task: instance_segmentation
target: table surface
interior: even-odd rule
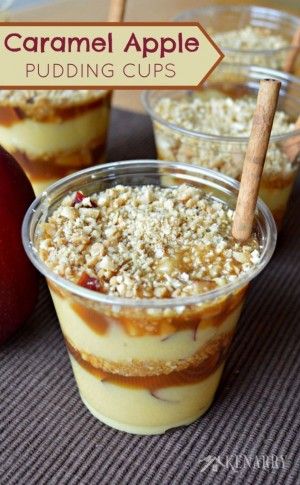
[[[295,14],[300,15],[300,4],[299,0],[271,0],[250,2],[247,0],[220,0],[213,2],[206,0],[158,0],[150,2],[147,0],[127,0],[127,7],[125,20],[130,21],[167,21],[173,18],[181,11],[209,4],[255,4],[285,10]],[[18,11],[13,14],[12,19],[28,21],[50,19],[54,21],[73,21],[77,20],[84,21],[106,21],[108,9],[109,0],[56,0],[50,4]],[[121,90],[123,91],[116,91],[114,97],[114,105],[126,109],[142,112],[143,108],[140,99],[140,91]]]

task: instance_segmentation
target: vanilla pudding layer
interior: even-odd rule
[[[50,290],[63,333],[67,341],[81,353],[87,354],[101,360],[111,362],[112,356],[115,356],[114,362],[119,366],[128,368],[128,364],[134,359],[144,362],[151,361],[150,367],[157,360],[168,366],[168,362],[191,358],[207,343],[225,334],[233,332],[240,314],[243,302],[239,303],[228,315],[218,321],[217,325],[209,324],[209,319],[195,320],[195,325],[193,329],[185,329],[178,331],[168,332],[158,335],[145,335],[135,336],[133,327],[131,336],[122,325],[112,318],[107,318],[109,325],[105,332],[97,331],[97,323],[91,328],[88,322],[82,318],[78,314],[72,307],[72,299],[64,298],[60,296],[52,290]]]
[[[155,390],[127,388],[100,380],[85,369],[70,355],[71,363],[80,394],[85,404],[94,416],[103,422],[119,430],[137,434],[154,434],[163,433],[173,427],[189,424],[205,413],[213,399],[222,374],[223,364],[216,371],[200,382],[190,385],[176,386]]]
[[[19,151],[24,153],[31,159],[49,158],[59,153],[79,150],[85,146],[89,146],[95,139],[100,144],[105,142],[109,112],[109,108],[106,104],[101,102],[100,106],[96,107],[77,115],[73,118],[58,122],[56,121],[47,121],[43,122],[28,118],[22,119],[8,126],[0,125],[0,143],[4,148],[10,152]]]

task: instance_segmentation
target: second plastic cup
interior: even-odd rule
[[[179,22],[196,21],[200,22],[223,51],[227,62],[239,64],[260,66],[273,69],[283,70],[286,59],[290,51],[294,49],[291,45],[294,34],[300,26],[300,17],[278,10],[255,5],[211,5],[181,12],[174,20]],[[296,76],[300,74],[300,57],[298,54],[293,72]],[[255,39],[255,31],[260,32],[259,45],[253,46],[253,36]]]
[[[107,91],[73,91],[21,91],[0,92],[0,143],[7,151],[11,153],[23,168],[31,182],[36,196],[57,180],[69,174],[105,160],[106,139],[109,121],[111,93]]]
[[[178,91],[146,91],[143,95],[144,106],[152,118],[158,158],[162,160],[172,160],[180,162],[189,163],[221,171],[227,175],[240,179],[249,137],[237,135],[233,126],[229,126],[229,135],[218,135],[208,132],[202,132],[184,128],[180,123],[180,117],[176,123],[170,123],[156,111],[156,106],[164,97],[176,101],[193,99],[196,95],[205,99],[218,99],[218,96],[229,96],[234,99],[246,96],[256,97],[261,79],[270,78],[279,80],[282,85],[279,98],[278,109],[286,113],[292,121],[296,121],[300,112],[300,84],[297,78],[274,71],[257,67],[229,64],[223,63],[209,78],[198,92]],[[272,135],[270,140],[265,167],[260,187],[260,195],[271,210],[279,228],[282,223],[288,202],[300,165],[300,130],[296,129],[289,132]],[[213,112],[210,116],[219,116]]]
[[[170,174],[169,180],[199,187],[214,194],[214,198],[220,200],[230,207],[235,205],[239,184],[230,178],[206,169],[193,167],[183,164],[139,160],[109,164],[89,169],[70,176],[52,186],[32,204],[26,215],[23,226],[23,240],[26,251],[33,263],[47,279],[71,361],[74,373],[83,402],[95,417],[114,428],[136,434],[157,434],[178,426],[189,424],[201,416],[211,405],[220,380],[230,345],[243,304],[248,283],[266,266],[274,251],[276,240],[276,227],[271,214],[266,205],[259,200],[256,217],[256,230],[262,251],[260,261],[247,273],[227,285],[196,296],[174,299],[134,299],[114,297],[89,290],[76,285],[54,274],[40,259],[36,249],[40,223],[47,219],[68,193],[82,189],[88,195],[119,184],[137,186],[148,184],[165,185],[160,173],[162,168]]]

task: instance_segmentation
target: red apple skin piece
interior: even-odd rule
[[[6,341],[20,325],[25,322],[32,312],[37,301],[38,289],[38,275],[35,269],[27,257],[22,244],[21,235],[21,229],[23,218],[27,209],[35,197],[30,182],[21,168],[12,156],[0,146],[0,344]]]

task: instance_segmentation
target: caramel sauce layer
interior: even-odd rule
[[[282,225],[286,209],[285,208],[281,209],[273,210],[272,213],[273,216],[278,230],[282,227]]]
[[[0,106],[0,124],[1,126],[10,127],[24,118],[19,108],[15,108],[7,106]]]
[[[279,190],[288,187],[293,184],[296,176],[296,171],[293,172],[289,174],[287,174],[277,173],[279,174],[263,174],[260,184],[260,188],[263,188],[271,190]],[[236,179],[240,182],[241,180],[241,176]]]
[[[97,142],[93,142],[94,147],[68,152],[58,154],[52,157],[38,158],[31,159],[24,152],[18,151],[11,152],[12,156],[16,159],[32,181],[40,181],[55,178],[59,179],[73,172],[92,165],[98,162],[104,161],[105,145],[105,141],[101,139]]]
[[[105,334],[108,330],[109,326],[109,319],[102,314],[90,308],[88,308],[76,302],[71,304],[72,308],[82,320],[86,322],[89,327],[96,333],[101,335]]]
[[[262,178],[261,183],[261,187],[263,187],[267,189],[282,189],[287,187],[291,185],[294,181],[296,176],[296,172],[292,172],[291,174],[285,174],[287,175],[282,174],[264,175]]]
[[[9,127],[25,119],[32,119],[41,122],[53,122],[58,123],[72,119],[82,115],[88,111],[98,108],[104,105],[109,106],[110,102],[111,94],[108,93],[96,100],[90,101],[86,103],[73,106],[63,107],[56,107],[47,103],[42,110],[39,106],[35,114],[33,107],[29,115],[24,109],[18,107],[6,106],[0,106],[0,125],[7,127]]]
[[[219,368],[225,360],[232,339],[233,333],[229,333],[205,345],[203,350],[204,356],[200,363],[198,355],[198,362],[180,370],[174,370],[168,373],[162,373],[158,375],[146,375],[142,376],[134,375],[125,375],[115,372],[110,372],[92,364],[90,360],[97,359],[91,356],[83,358],[81,353],[73,347],[71,343],[66,338],[66,343],[68,350],[80,366],[92,375],[103,382],[112,383],[120,386],[138,389],[146,389],[153,391],[162,388],[177,386],[181,386],[198,383],[207,378]]]
[[[159,317],[149,316],[146,311],[140,310],[137,315],[130,309],[120,311],[120,315],[109,315],[99,311],[91,307],[91,303],[84,303],[76,299],[59,288],[54,284],[48,280],[48,284],[50,288],[58,297],[66,299],[66,304],[71,304],[72,309],[76,312],[83,322],[95,333],[101,335],[105,334],[108,330],[110,324],[116,324],[122,327],[125,332],[131,336],[144,336],[148,335],[157,336],[159,335],[164,336],[180,331],[189,330],[196,332],[198,328],[202,329],[210,327],[219,327],[230,314],[233,311],[243,302],[247,288],[247,286],[220,302],[213,303],[205,308],[197,310],[193,309],[185,311],[183,314],[179,315],[174,312],[169,316],[165,315],[160,315]]]

